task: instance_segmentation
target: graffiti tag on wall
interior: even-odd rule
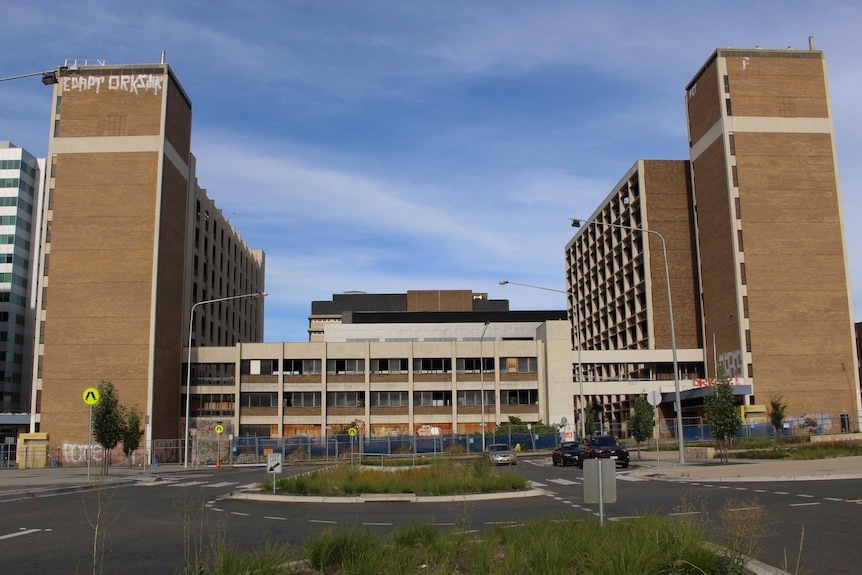
[[[61,92],[69,92],[76,91],[80,92],[94,90],[98,94],[104,89],[108,91],[123,91],[138,94],[142,92],[151,92],[157,95],[163,89],[164,75],[148,74],[123,74],[103,76],[99,75],[79,76],[68,76],[59,78]]]
[[[61,447],[61,462],[64,464],[86,464],[87,460],[87,444],[67,441],[63,441]],[[127,461],[122,449],[122,444],[118,444],[116,448],[108,452],[100,444],[94,443],[91,448],[91,462],[100,462],[110,453],[110,461],[115,464],[119,464]],[[138,448],[135,453],[136,457],[143,457],[144,451]]]
[[[68,442],[63,442],[62,447],[62,459],[63,463],[86,463],[87,459],[87,445]],[[91,451],[91,457],[93,461],[102,461],[104,454],[104,449],[99,444],[93,444]]]

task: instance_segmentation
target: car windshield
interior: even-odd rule
[[[577,449],[577,443],[573,442],[562,442],[559,447],[563,450],[568,450]]]
[[[614,447],[618,445],[618,441],[612,436],[602,436],[600,437],[596,437],[591,439],[592,445],[599,447]]]
[[[489,452],[503,451],[507,451],[509,450],[509,446],[504,444],[500,444],[498,445],[492,445],[488,447]]]

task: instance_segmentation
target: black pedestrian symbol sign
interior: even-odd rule
[[[90,387],[92,388],[86,388],[83,394],[83,399],[85,403],[92,406],[99,401],[100,395],[98,389]]]

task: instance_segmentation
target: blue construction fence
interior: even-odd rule
[[[382,437],[370,437],[359,434],[352,436],[346,434],[323,437],[299,436],[276,438],[249,436],[234,437],[231,446],[234,458],[240,458],[244,454],[263,455],[270,452],[282,453],[286,457],[297,452],[312,458],[338,458],[354,453],[385,455],[400,454],[477,454],[482,452],[482,436],[461,434],[428,436],[397,435]],[[541,434],[521,433],[489,433],[485,435],[485,446],[502,442],[519,451],[531,451],[553,449],[559,442],[559,434],[555,432]]]

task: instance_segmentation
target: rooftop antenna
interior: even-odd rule
[[[165,50],[163,50],[161,51],[160,60],[160,64],[165,64]]]

